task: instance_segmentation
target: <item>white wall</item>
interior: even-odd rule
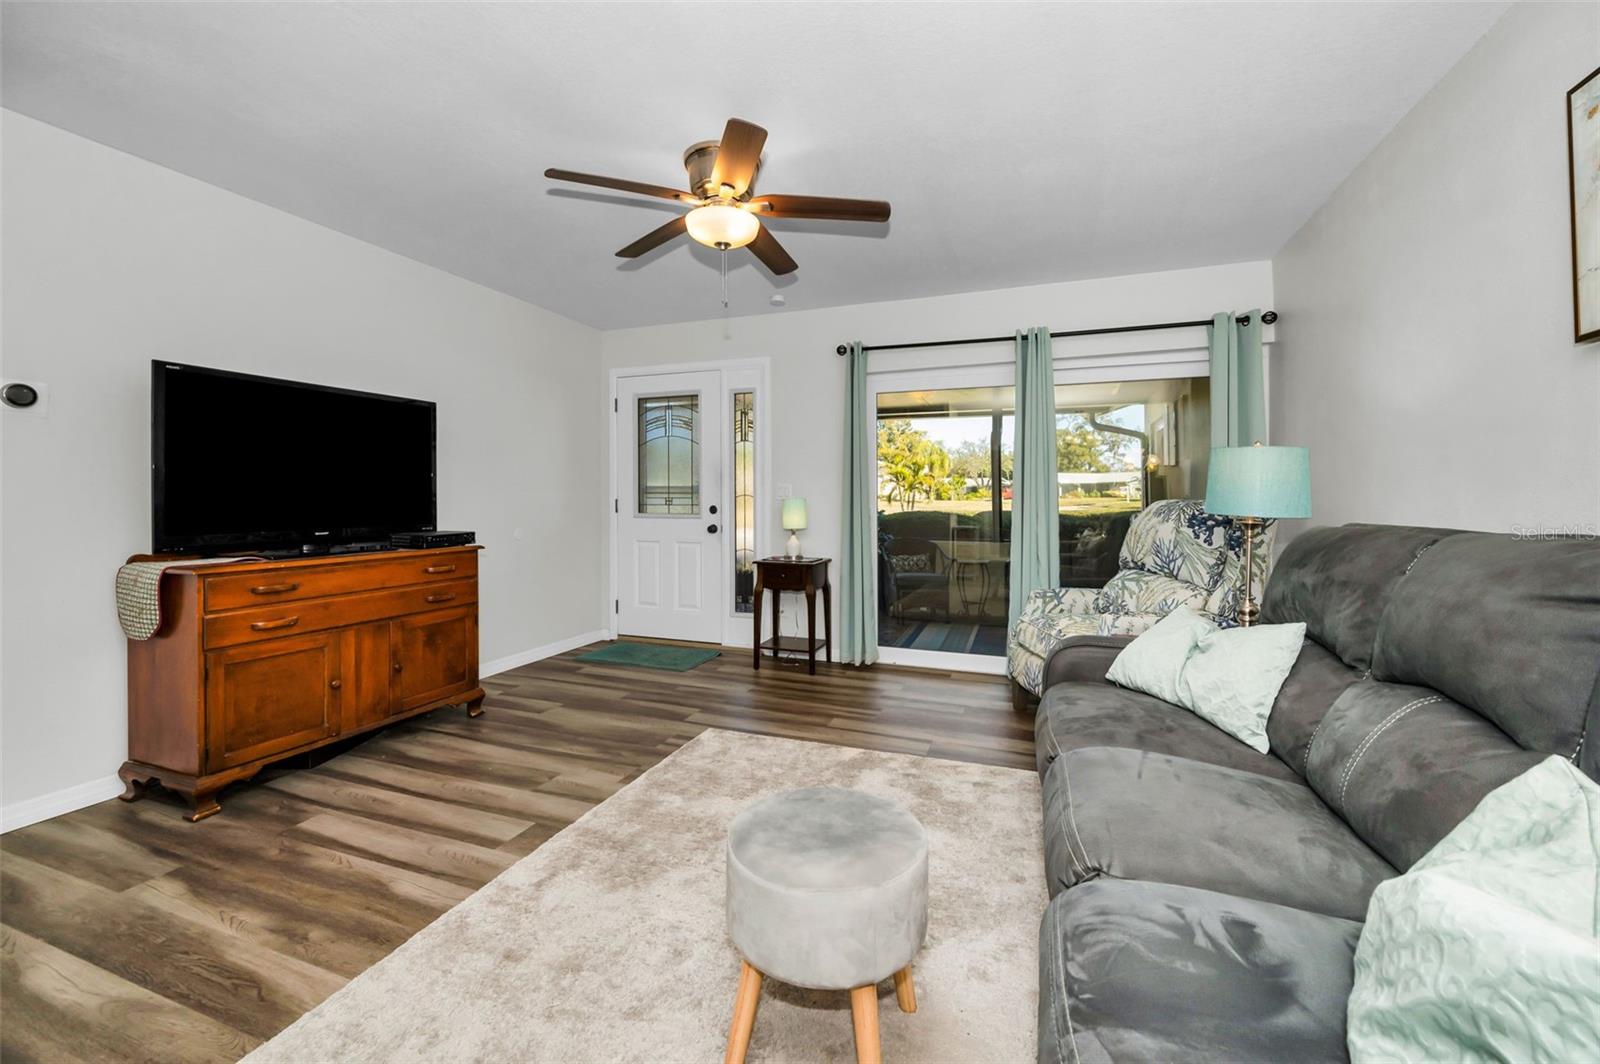
[[[1537,527],[1600,530],[1600,343],[1573,344],[1565,92],[1592,70],[1600,53],[1600,3],[1528,4],[1515,5],[1379,145],[1273,261],[1278,309],[1283,313],[1272,368],[1273,432],[1277,442],[1309,445],[1312,452],[1314,524],[1356,520],[1437,525],[1503,531]]]
[[[605,479],[596,448],[603,388],[598,332],[568,319],[11,112],[0,112],[3,153],[3,374],[49,384],[48,417],[3,410],[3,511],[0,515],[0,749],[0,793],[8,821],[56,812],[51,794],[70,805],[105,797],[106,779],[126,757],[125,645],[113,611],[112,574],[127,555],[150,548],[149,360],[157,357],[429,399],[439,403],[439,526],[475,529],[482,543],[481,641],[486,664],[603,627],[597,589],[603,567],[596,485]],[[272,456],[258,426],[242,427],[219,445],[237,445],[240,473]]]
[[[779,314],[767,314],[602,332],[601,353],[606,370],[723,359],[769,357],[773,395],[769,424],[757,426],[757,433],[771,432],[774,484],[791,484],[794,495],[807,498],[810,528],[802,536],[806,553],[839,558],[844,410],[844,362],[834,351],[840,343],[858,340],[868,344],[1010,334],[1018,327],[1045,325],[1055,330],[1207,319],[1218,310],[1274,306],[1270,263],[1259,262]],[[1205,348],[1205,329],[1194,329],[1055,342],[1056,356]],[[886,352],[869,356],[872,369],[897,369],[1013,357],[1008,343],[995,349],[969,348]],[[757,551],[769,555],[783,545],[775,497],[760,502],[768,533]],[[799,624],[797,611],[785,608],[785,622]],[[714,289],[716,278],[707,273],[708,292]],[[609,498],[595,503],[610,510]]]

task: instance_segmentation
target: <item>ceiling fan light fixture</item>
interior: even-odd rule
[[[714,203],[698,207],[690,211],[686,217],[687,230],[691,238],[706,246],[725,250],[743,247],[755,240],[760,231],[760,223],[754,214],[742,208],[724,203]]]

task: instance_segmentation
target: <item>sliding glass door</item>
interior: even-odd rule
[[[874,374],[877,439],[877,603],[880,651],[887,660],[937,662],[925,653],[971,655],[972,667],[999,669],[1007,638],[1015,415],[1011,362],[983,366]],[[1205,465],[1209,450],[1209,389],[1202,365],[1191,362],[1064,369],[1058,364],[1055,394],[1061,587],[1098,588],[1117,574],[1119,553],[1134,515],[1155,500],[1203,496]]]
[[[1008,605],[1007,568],[1009,560],[1014,387],[1005,385],[877,393],[879,642],[884,646],[964,654],[1004,655]]]

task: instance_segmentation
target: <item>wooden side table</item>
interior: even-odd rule
[[[817,650],[824,649],[826,662],[831,663],[831,586],[828,575],[829,559],[773,557],[755,561],[753,667],[759,671],[763,650],[770,650],[775,660],[781,651],[800,651],[807,653],[809,673],[814,675]],[[781,595],[783,591],[804,592],[807,606],[807,638],[781,636]],[[774,591],[773,638],[762,641],[763,591]],[[822,596],[824,636],[820,641],[816,636],[816,599],[819,588]]]

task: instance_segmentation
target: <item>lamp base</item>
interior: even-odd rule
[[[788,553],[787,556],[791,559],[797,559],[802,558],[800,544],[796,531],[791,531],[789,537],[786,549]]]
[[[1245,547],[1243,573],[1243,592],[1237,612],[1238,623],[1242,628],[1256,625],[1260,612],[1259,607],[1253,597],[1253,544],[1255,536],[1265,523],[1263,519],[1252,517],[1235,518],[1243,528],[1245,537]]]

